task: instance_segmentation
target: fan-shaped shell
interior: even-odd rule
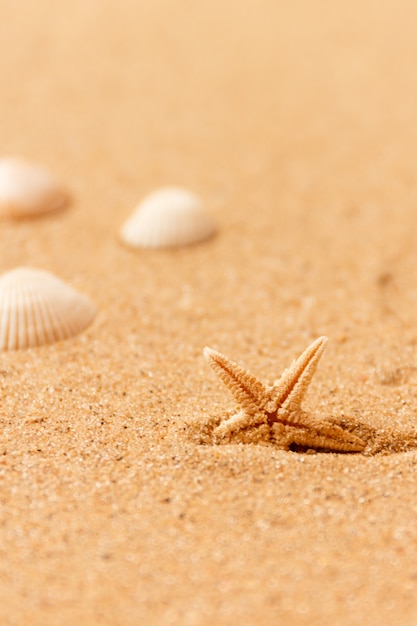
[[[41,166],[16,158],[2,158],[0,162],[0,217],[17,219],[35,216],[63,208],[69,202],[69,193],[52,175],[48,170]]]
[[[0,276],[0,350],[7,350],[21,349],[41,346],[74,336],[86,328],[92,321],[96,313],[96,307],[89,299],[50,273],[42,270],[27,268],[16,268]]]
[[[201,200],[193,193],[187,190],[179,188],[163,188],[146,197],[122,226],[120,233],[122,241],[131,247],[154,248],[180,246],[196,243],[211,237],[217,230],[213,219],[209,213],[203,208]]]

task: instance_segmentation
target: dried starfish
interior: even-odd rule
[[[235,415],[222,421],[213,431],[216,438],[229,439],[235,434],[250,429],[269,428],[270,438],[280,447],[288,450],[293,445],[300,448],[323,449],[341,452],[362,452],[366,445],[362,439],[330,421],[317,419],[302,410],[301,404],[327,342],[327,337],[319,337],[291,365],[272,386],[265,385],[249,372],[222,354],[208,347],[204,348],[204,356],[221,380],[231,391],[241,408]]]

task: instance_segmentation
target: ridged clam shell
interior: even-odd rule
[[[200,198],[190,191],[179,188],[163,188],[147,196],[139,205],[133,213],[122,226],[120,236],[123,242],[131,247],[152,248],[158,248],[182,246],[199,242],[211,237],[216,231],[214,220],[202,205]]]
[[[64,207],[68,202],[70,197],[68,192],[53,176],[48,170],[41,166],[16,158],[2,158],[0,162],[0,217],[17,219],[31,217],[50,212]]]
[[[96,307],[89,299],[47,271],[22,267],[10,271],[0,276],[0,350],[24,349],[48,344],[77,335],[91,323],[96,314]]]

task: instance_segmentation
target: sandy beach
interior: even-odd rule
[[[2,0],[0,7],[0,118],[1,156],[15,155],[46,166],[69,187],[73,200],[67,209],[37,219],[0,222],[0,273],[23,265],[48,270],[91,298],[99,310],[95,321],[79,336],[47,346],[1,353],[0,520],[0,623],[5,626],[232,626],[415,625],[417,621],[417,444],[398,451],[384,445],[374,454],[282,450],[269,443],[200,443],[194,425],[232,412],[237,402],[203,359],[204,345],[220,351],[269,384],[319,335],[330,338],[302,407],[320,419],[357,420],[384,438],[389,431],[400,441],[416,429],[417,389],[417,72],[416,5],[409,0],[355,0],[345,5],[328,1],[146,0],[49,2],[45,0]],[[219,226],[216,237],[196,245],[166,250],[132,250],[120,243],[119,227],[146,194],[168,184],[197,192]]]

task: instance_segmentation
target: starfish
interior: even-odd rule
[[[303,410],[301,406],[305,394],[314,374],[327,342],[327,337],[319,337],[284,371],[281,377],[270,386],[263,383],[250,373],[224,355],[208,347],[204,348],[204,356],[210,365],[238,402],[240,409],[237,413],[222,421],[213,431],[216,440],[230,440],[235,434],[239,439],[239,434],[256,429],[267,430],[269,439],[282,448],[288,450],[292,447],[304,449],[322,449],[340,452],[362,452],[366,445],[361,438],[329,420],[317,419]]]

